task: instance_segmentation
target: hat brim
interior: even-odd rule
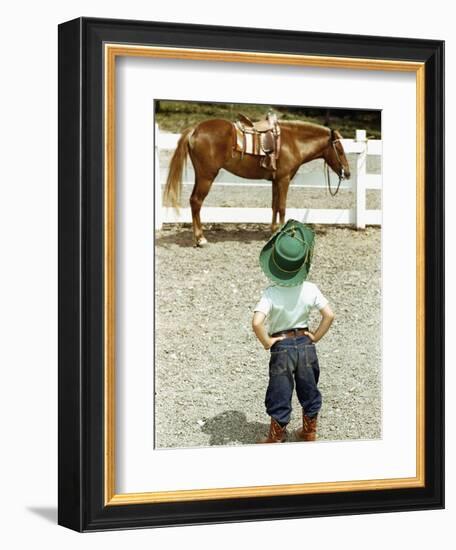
[[[305,280],[308,275],[308,269],[305,261],[300,269],[294,272],[287,272],[281,269],[277,265],[274,261],[273,256],[274,241],[269,241],[260,253],[260,266],[267,277],[273,281],[283,286],[296,286]]]
[[[297,220],[289,219],[284,225],[275,232],[264,246],[260,253],[259,260],[260,266],[267,277],[271,280],[283,286],[295,286],[301,283],[307,278],[310,268],[310,263],[304,262],[300,269],[296,272],[286,272],[279,268],[274,261],[272,253],[273,251],[275,241],[279,235],[286,230],[292,225],[296,223]]]

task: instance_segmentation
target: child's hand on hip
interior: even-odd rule
[[[305,331],[304,334],[309,337],[312,342],[315,343],[318,341],[313,333],[309,332],[310,331]]]
[[[269,337],[268,342],[268,343],[264,346],[266,350],[269,350],[277,341],[284,340],[286,337],[282,335],[282,336],[273,337]]]

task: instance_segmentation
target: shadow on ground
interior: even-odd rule
[[[271,238],[271,230],[269,224],[203,224],[204,235],[208,241],[208,244],[224,242],[240,242],[244,243],[261,242],[265,243]],[[165,224],[162,230],[156,232],[155,246],[166,248],[170,245],[177,245],[183,247],[194,247],[192,224]],[[313,228],[318,235],[326,234],[327,228],[323,226],[318,226],[314,225]]]
[[[271,236],[270,228],[261,227],[255,228],[245,228],[237,224],[233,224],[231,228],[227,228],[226,225],[212,225],[208,224],[203,226],[204,235],[208,241],[209,244],[213,243],[228,242],[241,242],[245,243],[254,242],[266,242]],[[187,247],[192,247],[194,244],[192,226],[189,224],[181,225],[173,224],[168,227],[165,226],[156,236],[155,245],[165,247],[171,244]]]
[[[57,524],[58,515],[57,511],[57,507],[34,506],[26,508],[31,512],[35,514],[52,523]]]
[[[269,423],[253,422],[248,422],[244,413],[230,409],[208,420],[201,429],[206,434],[210,435],[209,445],[213,446],[220,445],[251,444],[255,444],[261,439],[267,436],[269,429]],[[289,442],[296,440],[290,432],[286,440]]]

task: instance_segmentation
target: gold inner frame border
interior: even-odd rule
[[[116,44],[105,43],[104,48],[104,264],[104,480],[104,501],[106,506],[136,504],[276,496],[425,487],[425,395],[424,391],[425,369],[425,338],[423,321],[425,314],[425,140],[425,64],[420,62],[267,53]],[[115,113],[116,58],[121,56],[162,58],[289,65],[298,65],[311,67],[412,72],[416,75],[416,287],[416,477],[257,486],[131,493],[116,494],[115,489],[115,258]]]

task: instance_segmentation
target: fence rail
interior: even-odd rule
[[[356,130],[356,139],[343,139],[342,144],[346,153],[356,154],[356,170],[350,181],[350,187],[354,192],[355,200],[354,209],[321,209],[287,208],[287,217],[292,217],[306,223],[325,224],[343,224],[352,225],[359,229],[363,229],[368,225],[381,225],[382,214],[381,210],[370,210],[366,208],[366,193],[367,189],[382,190],[382,176],[368,173],[366,165],[368,155],[382,155],[382,140],[367,140],[365,130]],[[163,223],[188,223],[192,221],[190,207],[181,208],[178,215],[174,208],[162,207],[162,182],[160,177],[159,154],[160,150],[175,150],[180,134],[161,133],[156,125],[155,140],[155,183],[156,187],[155,224],[156,229],[161,229]],[[202,213],[205,222],[212,223],[271,223],[271,208],[227,207],[209,207],[203,206]],[[255,183],[245,180],[245,182],[217,182],[217,186],[270,187],[271,183]],[[307,187],[305,183],[298,185],[291,185],[291,187]],[[193,181],[183,181],[184,185],[193,185]]]

